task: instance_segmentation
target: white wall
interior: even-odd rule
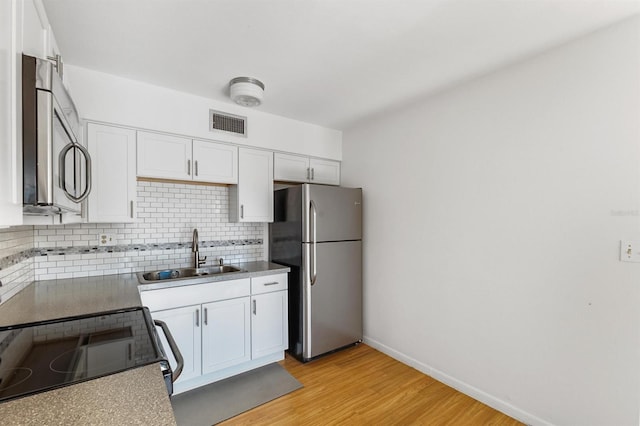
[[[638,425],[640,365],[640,264],[619,262],[619,240],[640,238],[640,20],[635,18],[382,117],[374,117],[344,131],[343,185],[364,187],[365,329],[366,342],[528,423],[568,425]]]
[[[342,132],[340,131],[261,112],[259,108],[251,109],[241,107],[231,102],[223,103],[209,99],[104,73],[70,65],[65,65],[65,79],[82,117],[87,119],[179,134],[199,138],[210,139],[337,160],[341,160],[342,150]],[[210,132],[208,121],[209,109],[248,117],[247,138],[219,132]],[[267,93],[264,101],[269,102]]]

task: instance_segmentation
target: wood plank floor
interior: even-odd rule
[[[303,384],[303,388],[221,423],[226,426],[237,425],[409,425],[520,425],[523,424],[403,364],[364,344],[304,364],[288,356],[281,364]]]

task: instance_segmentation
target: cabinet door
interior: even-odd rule
[[[47,40],[49,24],[44,11],[42,7],[38,8],[34,0],[25,0],[23,3],[23,53],[27,55],[45,59],[47,58]]]
[[[21,22],[19,18],[22,14],[21,2],[0,1],[0,66],[0,227],[22,224],[22,144],[21,87],[19,86],[21,65],[18,61],[19,55],[16,47],[20,45],[21,33]]]
[[[182,372],[176,383],[179,383],[201,375],[201,318],[200,305],[195,305],[161,311],[152,312],[152,318],[164,321],[167,325],[184,359],[184,367]],[[168,344],[161,329],[156,327],[162,343],[172,368],[174,370],[177,364]]]
[[[288,327],[287,290],[257,295],[252,297],[251,336],[252,358],[255,359],[264,356],[283,351],[288,348]]]
[[[234,146],[203,141],[193,140],[193,159],[194,165],[193,180],[209,182],[237,184],[238,180],[238,148]]]
[[[310,182],[313,183],[336,185],[340,185],[340,162],[330,160],[314,159],[310,159],[311,178]]]
[[[233,193],[229,199],[237,202],[237,210],[230,208],[231,221],[248,222],[273,222],[273,152],[252,149],[239,148],[239,175],[237,189],[237,200]]]
[[[137,199],[136,188],[136,134],[134,130],[117,127],[87,123],[87,139],[88,149],[92,158],[92,190],[88,199],[88,221],[112,223],[125,222],[133,222],[135,215],[134,211]]]
[[[250,297],[239,298],[203,304],[202,357],[202,367],[203,375],[251,360],[250,339]]]
[[[138,131],[137,136],[137,176],[174,179],[187,180],[192,180],[192,140],[163,134],[144,132]]]
[[[309,158],[302,156],[278,153],[274,153],[274,180],[297,182],[307,182],[310,178],[310,173]]]

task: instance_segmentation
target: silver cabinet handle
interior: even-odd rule
[[[314,168],[311,168],[311,180],[314,180]]]
[[[189,160],[191,159],[187,160],[187,174],[190,175],[191,175],[191,160]]]
[[[257,306],[255,298],[253,301],[253,314],[256,315],[257,311]]]
[[[196,159],[194,165],[195,172],[195,176],[198,176],[198,162]]]
[[[206,308],[204,308],[204,325],[208,325],[208,309]]]
[[[306,179],[309,180],[310,180],[310,168],[307,168],[306,171]]]
[[[184,367],[184,360],[180,351],[166,323],[160,320],[154,320],[154,324],[160,327],[165,335],[167,341],[173,354],[177,364],[176,368],[172,371],[172,382],[175,382],[180,375]]]
[[[199,309],[196,309],[195,316],[195,323],[196,327],[199,327],[199,319],[200,313]]]
[[[242,205],[240,205],[240,218],[244,218],[244,206]]]
[[[262,284],[265,286],[270,286],[279,284],[279,282],[275,281],[277,282],[272,282]]]
[[[134,218],[134,202],[132,199],[130,202],[130,217],[133,218]]]

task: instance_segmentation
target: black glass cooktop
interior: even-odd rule
[[[94,314],[4,327],[0,327],[0,401],[6,400],[87,380],[157,362],[164,359],[157,346],[154,327],[148,309],[139,307]]]

